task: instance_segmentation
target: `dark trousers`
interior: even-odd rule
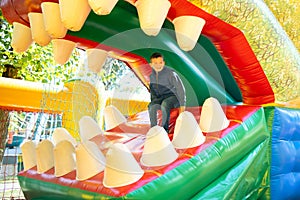
[[[170,111],[172,108],[176,108],[180,106],[180,105],[176,97],[177,96],[169,96],[171,97],[154,99],[149,103],[148,108],[148,110],[150,119],[151,127],[156,126],[157,124],[157,112],[160,108],[162,112],[162,127],[168,132],[170,117]]]

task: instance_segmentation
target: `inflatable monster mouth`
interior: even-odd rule
[[[264,167],[254,173],[241,175],[246,165],[253,163],[256,165],[264,159],[268,144],[268,134],[263,114],[263,109],[259,107],[249,106],[226,106],[226,115],[230,121],[229,125],[225,130],[209,133],[204,133],[206,138],[204,143],[195,147],[183,149],[177,149],[178,157],[169,164],[160,166],[144,166],[139,162],[142,155],[146,134],[119,132],[115,132],[118,128],[107,132],[104,135],[111,144],[124,143],[131,152],[133,156],[140,166],[143,172],[137,179],[133,177],[127,185],[112,187],[107,187],[103,182],[106,173],[102,171],[84,180],[76,180],[76,170],[70,171],[69,173],[59,177],[55,176],[55,168],[53,167],[41,174],[38,173],[36,166],[28,170],[20,172],[18,178],[25,196],[29,199],[34,199],[35,197],[44,198],[60,199],[66,197],[78,199],[85,198],[92,198],[96,199],[109,198],[147,199],[150,197],[154,199],[164,197],[167,199],[189,199],[203,190],[214,190],[214,185],[223,183],[223,176],[227,177],[226,182],[229,182],[227,187],[232,187],[236,179],[231,179],[229,174],[233,173],[237,173],[245,179],[252,176],[261,177],[262,171],[266,171],[268,166],[267,161],[261,163]],[[186,109],[193,114],[198,120],[201,107],[191,107]],[[219,197],[226,194],[226,190],[220,192]],[[132,123],[136,125],[138,122],[129,120],[127,123]],[[172,117],[172,122],[176,117],[174,111]],[[255,183],[256,187],[262,183],[259,181]],[[97,140],[97,136],[91,140]],[[126,177],[130,177],[130,172]],[[90,168],[86,165],[86,169]],[[119,179],[123,179],[120,175]],[[120,171],[124,173],[127,171]]]
[[[56,177],[52,168],[43,173],[38,173],[36,166],[20,173],[18,178],[26,199],[44,198],[55,199],[67,198],[78,199],[98,199],[107,198],[140,199],[158,198],[171,199],[188,199],[199,197],[209,199],[212,194],[217,195],[220,199],[227,195],[246,196],[255,192],[258,196],[266,190],[256,189],[270,184],[263,179],[268,175],[269,162],[268,158],[269,134],[263,108],[259,106],[245,106],[240,103],[260,105],[274,102],[274,93],[260,65],[246,39],[241,31],[199,8],[185,0],[170,0],[170,8],[159,32],[153,36],[149,36],[141,29],[138,12],[135,6],[136,1],[119,1],[109,14],[100,16],[91,11],[79,31],[71,28],[63,39],[74,42],[78,48],[85,50],[95,48],[107,51],[110,56],[124,61],[147,87],[151,70],[147,60],[153,51],[161,51],[164,55],[168,65],[178,72],[182,78],[187,90],[187,110],[191,111],[198,121],[202,103],[209,97],[214,96],[223,104],[226,115],[230,122],[228,128],[214,133],[206,133],[206,141],[199,146],[179,151],[179,157],[169,165],[157,168],[144,168],[145,173],[138,181],[125,186],[114,188],[108,188],[103,185],[103,171],[86,180],[76,180],[76,170],[60,177]],[[177,41],[174,20],[183,16],[196,16],[206,21],[194,48],[188,51],[183,50]],[[129,146],[137,161],[141,155],[147,127],[142,125],[140,129],[122,124],[105,133],[112,143],[123,143]],[[23,0],[14,1],[1,1],[1,7],[4,15],[10,23],[17,22],[30,27],[28,12],[41,12],[41,2],[30,2]],[[131,116],[132,122],[139,117]],[[173,114],[173,123],[177,114]],[[144,134],[137,133],[137,130],[143,132]],[[133,123],[138,126],[138,121]]]

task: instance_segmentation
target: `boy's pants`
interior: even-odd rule
[[[162,126],[166,131],[168,133],[170,117],[170,111],[172,108],[176,108],[180,106],[176,96],[172,96],[165,98],[161,98],[155,99],[150,102],[148,106],[148,110],[150,119],[151,127],[156,126],[157,124],[157,112],[160,108],[162,112]]]

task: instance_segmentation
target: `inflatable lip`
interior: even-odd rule
[[[232,173],[236,173],[235,168],[228,167],[228,162],[233,163],[238,163],[248,152],[247,150],[252,147],[263,142],[268,146],[268,134],[266,130],[262,108],[251,106],[234,106],[226,109],[230,117],[245,123],[242,127],[237,123],[231,123],[230,127],[213,135],[208,136],[204,144],[194,148],[191,148],[181,151],[180,157],[170,164],[159,167],[143,167],[144,171],[144,175],[137,181],[127,185],[116,187],[116,185],[106,187],[103,184],[104,172],[101,172],[88,179],[80,181],[76,180],[76,174],[72,172],[62,177],[55,177],[53,170],[42,174],[37,174],[34,168],[20,173],[20,183],[25,187],[32,186],[32,191],[26,190],[28,196],[36,195],[35,187],[37,182],[41,181],[41,191],[40,195],[50,192],[53,196],[74,197],[79,193],[64,193],[66,186],[70,190],[75,188],[80,189],[82,195],[93,191],[97,197],[115,197],[133,199],[136,197],[144,197],[147,199],[151,193],[157,200],[162,195],[170,195],[173,199],[175,194],[178,200],[180,195],[191,195],[196,193],[187,193],[179,190],[183,186],[179,183],[184,183],[184,186],[193,186],[196,180],[200,185],[205,179],[208,183],[219,178],[230,169]],[[131,136],[131,140],[127,138],[119,140],[129,148],[128,144],[132,142],[132,150],[139,149],[139,156],[142,152],[138,145],[134,145],[134,139],[139,144],[143,144],[145,140],[141,140],[135,136]],[[144,187],[150,187],[151,190],[144,191]],[[198,186],[192,191],[201,191]],[[174,188],[178,189],[179,193],[174,194]],[[160,191],[151,189],[156,188],[160,185]],[[117,135],[127,136],[129,134],[121,133]],[[223,138],[228,142],[219,141]],[[246,137],[247,141],[240,140]],[[257,151],[256,148],[250,155]],[[253,160],[257,157],[249,157]],[[212,173],[202,173],[207,171]],[[54,186],[58,190],[53,190]],[[187,110],[191,110],[192,108],[187,108]],[[190,180],[193,176],[193,181]],[[196,110],[200,108],[193,108]]]

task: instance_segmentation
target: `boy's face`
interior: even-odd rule
[[[157,72],[159,72],[164,68],[165,64],[163,57],[156,57],[158,58],[153,58],[149,61],[152,61],[150,62],[150,66]]]

